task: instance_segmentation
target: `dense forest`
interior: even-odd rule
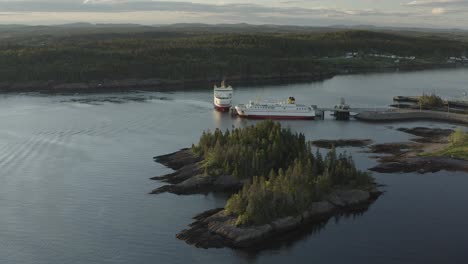
[[[311,203],[317,201],[337,187],[358,188],[368,186],[373,183],[373,179],[369,173],[359,171],[355,166],[351,157],[344,154],[337,155],[334,149],[324,157],[318,152],[314,155],[309,143],[305,141],[304,135],[293,133],[288,129],[282,128],[279,122],[265,121],[254,126],[223,132],[217,130],[212,133],[207,132],[202,135],[198,144],[191,147],[193,152],[204,157],[203,166],[207,175],[234,175],[251,181],[238,193],[233,195],[228,201],[225,208],[227,213],[237,216],[237,225],[250,224],[262,224],[281,217],[300,214],[309,207]]]
[[[256,32],[248,29],[245,33],[224,31],[197,31],[191,32],[169,28],[165,31],[155,31],[148,27],[135,28],[124,27],[119,30],[74,30],[75,34],[66,34],[67,30],[62,28],[59,34],[55,31],[38,28],[36,33],[31,29],[22,34],[15,34],[18,29],[0,29],[2,36],[0,40],[0,81],[45,81],[82,82],[96,80],[140,79],[149,78],[172,80],[215,80],[226,77],[236,79],[253,79],[268,76],[282,77],[335,72],[352,69],[365,70],[392,67],[396,67],[393,60],[370,57],[365,54],[381,54],[403,56],[415,56],[416,60],[400,60],[400,67],[420,67],[446,62],[447,56],[463,56],[468,49],[467,42],[435,36],[426,35],[414,37],[407,35],[358,30],[304,31]],[[358,52],[360,55],[352,59],[342,59],[347,52]]]
[[[303,157],[311,155],[311,149],[310,144],[306,144],[305,136],[301,134],[296,135],[289,130],[281,128],[280,123],[268,121],[269,122],[261,122],[254,126],[223,132],[217,129],[212,133],[207,131],[203,133],[198,144],[192,146],[193,153],[204,158],[203,166],[205,170],[205,174],[214,175],[233,175],[242,178],[251,177],[255,175],[263,175],[267,176],[270,171],[288,167],[295,159],[303,159]]]

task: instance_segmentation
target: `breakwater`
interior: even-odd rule
[[[373,112],[370,111],[366,112],[362,112],[354,116],[357,120],[371,122],[389,122],[404,121],[427,120],[438,121],[443,122],[464,124],[468,124],[468,115],[454,113],[433,111],[425,110],[420,111],[414,110],[401,110],[397,111]]]

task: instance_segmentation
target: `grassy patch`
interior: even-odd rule
[[[438,151],[426,153],[422,153],[421,156],[426,157],[448,157],[460,159],[468,160],[468,143],[467,143],[463,145],[450,145],[443,149]]]
[[[432,152],[423,153],[419,156],[428,157],[448,157],[460,159],[468,160],[468,133],[463,132],[461,129],[457,129],[453,134],[449,136],[450,143],[444,149]]]

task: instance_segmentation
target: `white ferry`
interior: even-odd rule
[[[214,99],[213,97],[214,102],[214,106],[216,110],[224,112],[229,111],[232,105],[233,88],[230,86],[225,87],[225,83],[223,80],[220,87],[219,87],[215,85],[214,88]]]
[[[237,114],[241,117],[249,118],[266,119],[307,119],[311,120],[315,119],[316,114],[314,109],[310,106],[295,103],[295,98],[290,96],[287,102],[256,102],[250,101],[247,105],[242,104],[235,107]]]

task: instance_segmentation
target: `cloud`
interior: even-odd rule
[[[262,14],[281,14],[289,16],[309,16],[313,15],[320,16],[340,17],[361,16],[406,16],[411,15],[407,12],[387,12],[376,10],[350,10],[334,8],[314,8],[292,7],[272,7],[255,4],[246,3],[228,4],[208,4],[188,2],[154,1],[106,0],[53,1],[28,0],[23,1],[14,1],[0,2],[1,7],[3,12],[100,12],[127,12],[150,11],[187,12],[216,13]],[[298,1],[287,1],[285,3],[300,2]]]
[[[243,22],[258,24],[317,25],[334,25],[338,24],[347,25],[357,24],[423,26],[435,24],[439,26],[449,24],[455,26],[468,25],[468,20],[461,15],[449,16],[452,14],[468,12],[466,8],[455,8],[455,6],[440,6],[435,4],[448,3],[452,5],[456,2],[468,3],[468,1],[452,0],[419,0],[406,3],[407,9],[350,9],[321,6],[325,1],[302,0],[277,0],[278,5],[261,5],[264,1],[245,3],[234,2],[226,3],[213,0],[211,5],[205,0],[201,3],[174,1],[128,0],[0,0],[0,12],[15,13],[19,15],[9,20],[3,19],[0,23],[27,23],[34,20],[34,23],[48,23],[53,20],[67,22],[83,21],[114,22],[142,23],[146,24],[190,22],[197,23],[239,23]],[[318,4],[310,5],[311,1]]]
[[[415,0],[417,1],[413,1],[403,4],[404,6],[417,7],[446,7],[453,6],[451,7],[462,6],[468,6],[468,0]]]
[[[433,8],[431,12],[432,14],[436,15],[440,15],[445,13],[448,11],[444,8]]]
[[[425,10],[425,12],[429,13],[434,16],[461,14],[468,14],[468,0],[416,0],[403,4],[403,6],[414,8],[420,10]]]

